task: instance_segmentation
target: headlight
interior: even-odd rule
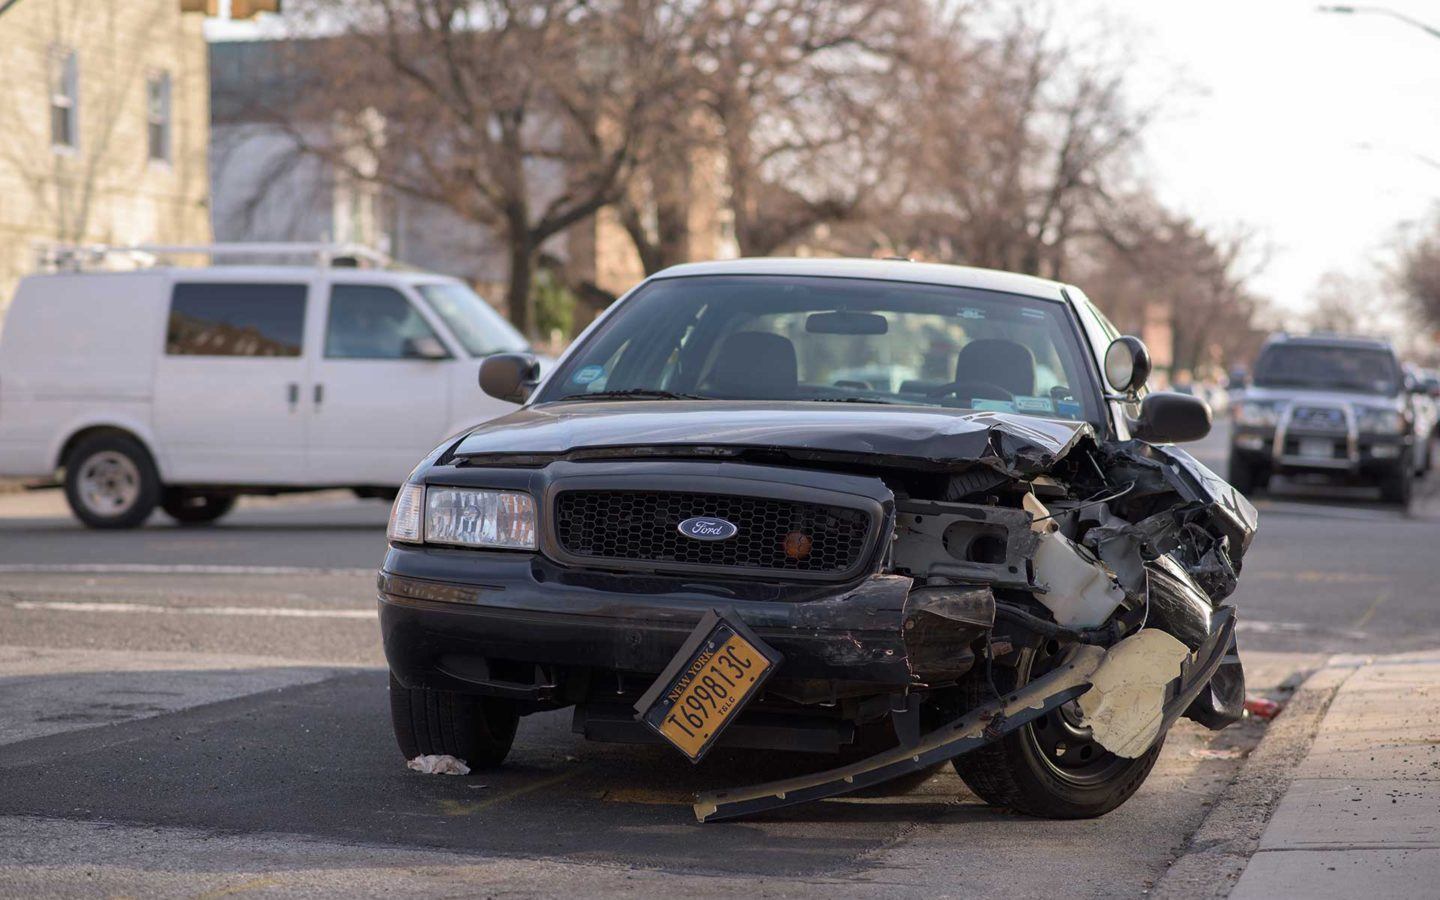
[[[535,549],[537,545],[535,508],[533,498],[527,493],[437,487],[431,486],[426,493],[424,539],[426,543],[517,549]]]
[[[387,529],[387,538],[392,541],[414,543],[420,543],[422,539],[421,527],[424,505],[425,489],[423,485],[407,484],[401,487],[393,504]]]
[[[1277,425],[1279,404],[1271,401],[1243,401],[1232,405],[1232,414],[1235,424],[1246,426],[1273,426]]]
[[[1383,407],[1356,406],[1355,411],[1357,424],[1360,431],[1373,433],[1397,434],[1406,430],[1407,424],[1402,413],[1394,409]]]

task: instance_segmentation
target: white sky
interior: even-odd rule
[[[1251,225],[1273,252],[1255,286],[1289,311],[1304,307],[1316,280],[1329,268],[1369,277],[1386,258],[1386,248],[1401,223],[1421,219],[1440,197],[1440,39],[1386,16],[1319,14],[1314,0],[1089,0],[1112,25],[1119,25],[1136,51],[1136,80],[1144,91],[1180,84],[1147,139],[1146,165],[1163,200],[1218,228]],[[1389,7],[1440,28],[1440,0],[1390,0]]]
[[[1082,38],[1099,30],[1116,31],[1133,50],[1133,75],[1143,101],[1165,94],[1161,115],[1147,137],[1145,165],[1163,200],[1221,230],[1249,226],[1270,249],[1269,263],[1254,284],[1286,310],[1303,309],[1318,278],[1332,268],[1364,277],[1374,275],[1399,225],[1422,218],[1440,198],[1440,39],[1386,16],[1318,14],[1314,0],[1053,0],[1063,23]],[[1440,0],[1389,0],[1388,6],[1440,28]],[[253,24],[210,22],[211,37],[230,38],[255,35]]]

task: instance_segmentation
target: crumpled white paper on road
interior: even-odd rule
[[[469,774],[470,769],[464,761],[449,755],[421,755],[409,760],[406,765],[409,769],[426,774],[463,775]]]

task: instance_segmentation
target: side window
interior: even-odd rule
[[[167,333],[166,354],[180,356],[299,357],[301,353],[307,287],[300,284],[191,283],[176,284],[173,290]]]
[[[391,359],[426,358],[417,345],[431,342],[442,347],[433,331],[405,296],[394,288],[372,285],[336,284],[331,290],[325,342],[325,357],[333,359]]]

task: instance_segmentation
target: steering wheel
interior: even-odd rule
[[[961,380],[938,386],[926,392],[927,397],[936,398],[951,394],[959,396],[966,396],[973,400],[977,398],[1013,401],[1016,394],[999,385],[991,382],[980,380]]]

